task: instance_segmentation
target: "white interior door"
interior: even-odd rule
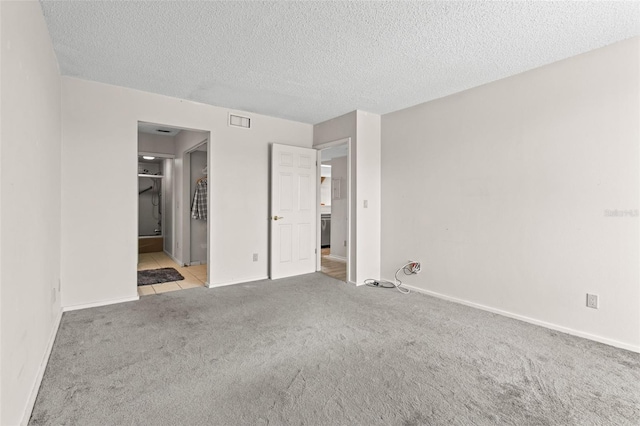
[[[316,272],[316,183],[317,175],[316,150],[312,149],[278,144],[273,144],[271,162],[271,206],[270,277],[274,279]]]

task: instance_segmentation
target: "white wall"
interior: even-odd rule
[[[162,213],[163,231],[163,237],[164,251],[175,258],[174,247],[174,236],[175,232],[174,213],[174,187],[175,183],[174,172],[174,159],[165,159],[162,164],[163,176],[162,189],[163,197],[162,201],[163,207]]]
[[[312,143],[312,125],[247,113],[252,119],[252,129],[248,130],[227,126],[228,109],[68,77],[62,77],[62,121],[63,125],[62,178],[62,254],[63,307],[137,298],[136,276],[137,122],[144,121],[212,132],[209,150],[209,187],[212,209],[210,222],[212,237],[209,264],[214,285],[244,281],[267,276],[268,220],[268,155],[270,142],[310,147]],[[83,163],[82,158],[100,158],[106,164],[118,164],[113,173],[96,175]],[[252,262],[252,253],[259,253],[259,262]],[[96,270],[109,271],[105,274],[95,274]],[[86,193],[90,198],[77,196]]]
[[[175,139],[179,134],[175,137],[162,135],[156,135],[142,132],[138,132],[138,152],[145,153],[150,153],[171,155],[175,155]]]
[[[1,323],[0,340],[0,425],[17,425],[29,414],[43,373],[43,363],[48,355],[61,314],[58,282],[60,271],[60,163],[61,141],[60,114],[60,79],[57,63],[39,2],[0,2],[1,54],[0,84],[2,88],[0,123],[1,176],[0,243],[0,301]]]
[[[379,115],[361,111],[357,111],[357,138],[358,152],[356,160],[357,176],[356,190],[357,220],[355,225],[358,237],[357,264],[357,283],[362,284],[365,279],[380,277],[381,211],[381,119]]]
[[[378,278],[380,274],[380,183],[381,175],[380,160],[381,138],[380,129],[381,123],[379,115],[360,111],[355,111],[314,126],[314,145],[330,142],[346,138],[351,138],[351,181],[352,185],[351,216],[352,225],[349,244],[350,258],[350,272],[349,281],[361,284],[368,278]],[[368,201],[368,207],[364,209],[364,200]]]
[[[336,180],[340,180],[340,198],[335,198],[332,189],[332,182],[329,183],[331,200],[331,242],[330,255],[346,259],[347,257],[347,248],[344,243],[347,241],[348,225],[348,170],[347,157],[335,157],[330,162],[332,175],[330,181]]]
[[[382,244],[382,272],[389,279],[399,265],[411,258],[422,262],[422,274],[405,280],[415,287],[623,347],[640,351],[639,217],[606,217],[605,210],[637,210],[640,190],[639,179],[640,95],[639,38],[635,38],[464,92],[386,115],[382,119],[382,169],[383,173]],[[600,295],[600,310],[585,308],[586,292]]]

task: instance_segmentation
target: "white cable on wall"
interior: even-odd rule
[[[394,278],[394,282],[383,280],[368,279],[363,282],[367,285],[371,287],[386,288],[396,288],[400,292],[404,294],[410,293],[410,290],[405,288],[401,288],[402,283],[398,276],[399,272],[403,271],[405,275],[414,275],[419,273],[421,269],[420,262],[410,261],[398,269],[395,273]]]

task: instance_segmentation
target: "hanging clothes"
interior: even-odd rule
[[[191,217],[194,219],[207,220],[207,193],[208,189],[207,178],[200,178],[197,182],[193,200],[191,208]]]

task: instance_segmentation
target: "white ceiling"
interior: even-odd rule
[[[310,2],[235,2],[103,2],[91,1],[71,2],[43,1],[42,5],[62,74],[230,108],[312,123],[317,123],[357,109],[383,114],[447,95],[521,72],[640,34],[640,5],[637,1],[557,2],[522,1],[506,2],[469,1],[459,2],[336,2],[330,1]]]

